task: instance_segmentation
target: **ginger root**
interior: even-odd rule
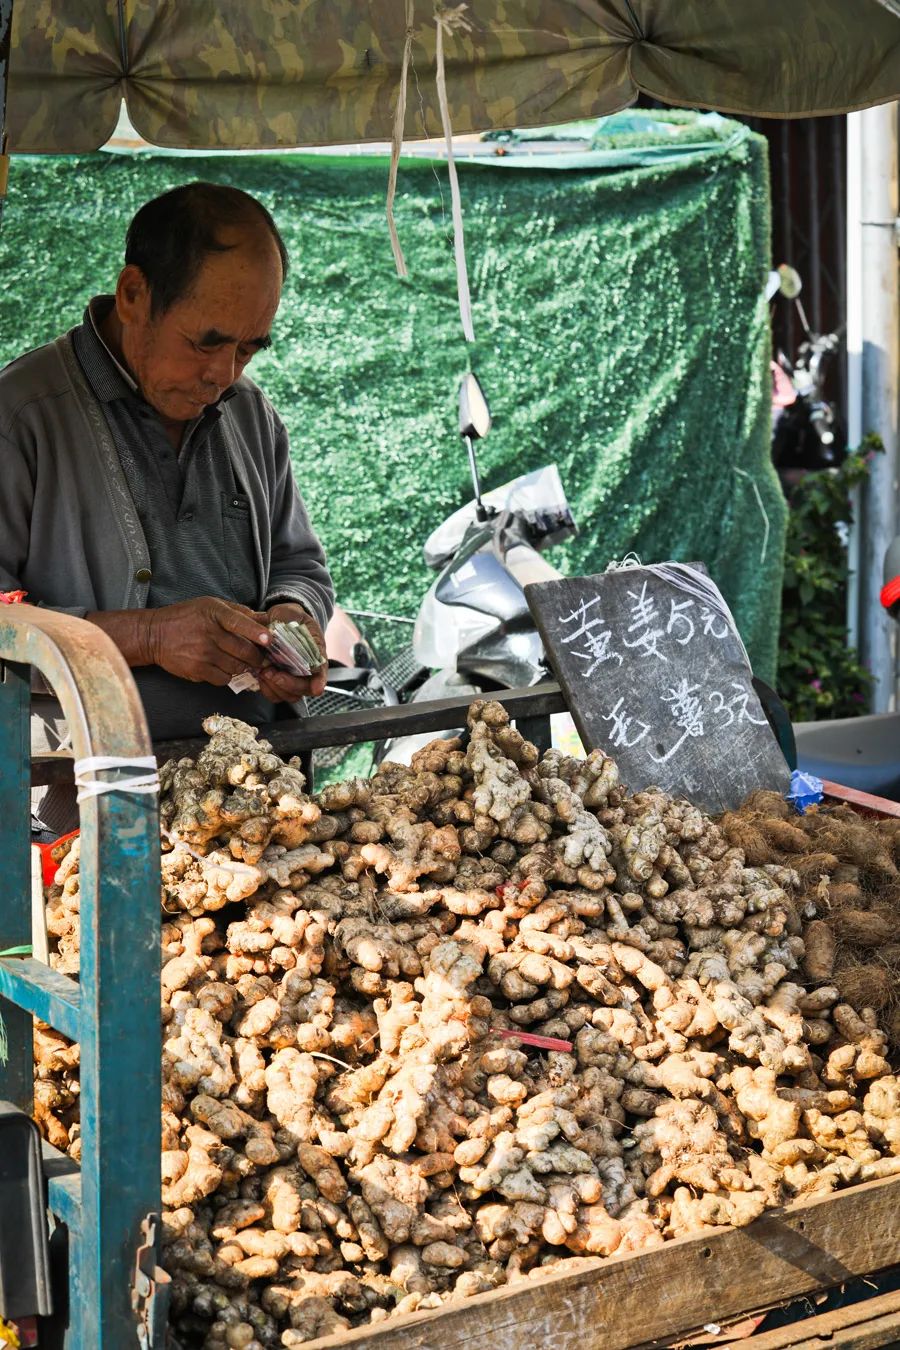
[[[384,763],[372,779],[330,785],[311,800],[296,764],[285,764],[253,730],[226,718],[209,719],[210,745],[195,759],[164,766],[161,954],[163,1261],[172,1276],[172,1325],[209,1349],[292,1345],[524,1279],[556,1262],[636,1251],[719,1224],[747,1225],[767,1208],[900,1170],[900,1094],[887,1054],[891,988],[879,1009],[849,997],[854,978],[842,955],[850,939],[891,977],[892,943],[860,916],[883,918],[900,839],[881,830],[869,854],[854,821],[792,819],[770,793],[718,824],[656,789],[629,795],[608,756],[538,755],[495,702],[476,701],[469,712],[470,741],[433,741],[407,766]],[[35,1116],[53,1143],[78,1152],[78,1048],[38,1027]],[[78,970],[78,845],[66,850],[47,898],[54,964]]]

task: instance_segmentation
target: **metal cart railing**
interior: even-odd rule
[[[350,746],[362,742],[429,732],[437,733],[465,724],[467,710],[473,698],[465,697],[363,709],[303,719],[287,719],[262,726],[259,734],[271,743],[276,753],[284,757],[295,755],[307,758],[313,750],[323,746]],[[550,716],[567,710],[567,706],[558,685],[549,681],[530,687],[486,693],[484,697],[498,701],[504,705],[520,731],[542,751],[550,746]],[[37,757],[32,764],[32,784],[38,786],[72,782],[72,754],[67,750]],[[154,742],[153,749],[161,765],[168,759],[195,756],[206,743],[205,737]]]
[[[5,1058],[0,1059],[0,1096],[30,1115],[33,1092],[32,1020],[35,1015],[81,1045],[81,1169],[56,1150],[45,1148],[49,1210],[68,1233],[68,1307],[62,1311],[66,1350],[115,1350],[159,1344],[166,1313],[155,1278],[153,1245],[160,1205],[160,1157],[159,858],[156,797],[112,790],[86,799],[80,807],[81,970],[78,983],[30,957],[0,957],[0,1011],[5,1029]],[[151,747],[144,714],[128,667],[109,639],[93,625],[49,611],[18,605],[0,611],[0,850],[5,861],[0,898],[0,950],[29,946],[32,932],[30,837],[30,667],[40,672],[56,692],[69,725],[74,759],[111,755],[123,760],[149,755]],[[128,777],[128,769],[111,769],[108,776]]]

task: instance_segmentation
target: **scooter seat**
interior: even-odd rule
[[[900,712],[826,721],[794,724],[799,768],[803,771],[856,790],[900,801]]]

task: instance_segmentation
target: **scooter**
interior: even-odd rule
[[[410,702],[479,695],[500,688],[528,687],[553,676],[523,591],[529,583],[558,579],[561,574],[540,555],[544,549],[578,532],[556,465],[547,465],[482,495],[475,445],[491,428],[490,411],[477,377],[470,373],[462,382],[459,395],[459,431],[466,445],[473,486],[473,500],[445,520],[428,538],[423,549],[426,562],[438,574],[423,600],[415,624],[409,660],[434,672],[411,694]],[[776,693],[754,676],[753,682],[773,732],[792,768],[794,751],[790,720]],[[394,738],[376,746],[375,759],[409,763],[413,753],[434,738],[434,733]],[[554,743],[577,754],[579,741],[570,715],[554,718]],[[459,734],[462,728],[441,733],[444,739]]]
[[[540,556],[543,549],[577,532],[556,466],[549,465],[482,496],[475,445],[490,429],[490,412],[477,378],[470,374],[460,388],[460,433],[466,444],[474,492],[474,500],[450,516],[427,539],[424,550],[427,563],[438,574],[424,598],[415,623],[409,660],[436,671],[414,691],[411,701],[478,695],[490,689],[528,686],[551,676],[524,594],[527,582],[555,579],[561,574]],[[776,692],[754,677],[753,684],[788,764],[849,787],[900,800],[900,714],[866,716],[838,721],[792,724]],[[882,603],[894,619],[900,620],[900,537],[887,555]],[[408,763],[413,753],[435,736],[432,732],[383,742],[375,757]]]
[[[828,368],[841,346],[838,333],[816,334],[811,331],[800,296],[803,282],[794,268],[784,265],[770,273],[766,288],[767,299],[772,300],[779,294],[794,303],[805,337],[792,361],[781,349],[771,364],[772,382],[772,458],[786,495],[806,472],[838,467],[846,453],[846,433],[836,406],[826,397],[825,384]]]
[[[412,654],[416,663],[435,672],[414,691],[411,702],[478,694],[486,690],[529,686],[549,677],[542,643],[525,598],[524,586],[561,576],[541,555],[541,551],[577,532],[556,464],[549,464],[482,495],[475,445],[491,428],[491,413],[477,377],[470,372],[462,381],[459,393],[459,432],[466,446],[473,487],[473,500],[446,519],[427,539],[423,551],[428,566],[438,574],[421,603],[413,631]],[[414,751],[435,737],[430,734],[391,739],[377,748],[376,758],[408,763]],[[458,733],[451,730],[442,734],[446,739]]]

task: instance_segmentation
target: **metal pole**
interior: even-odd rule
[[[847,242],[846,232],[846,117],[835,116],[828,119],[830,126],[832,182],[843,187],[834,194],[833,211],[835,246],[832,257],[834,269],[837,309],[837,330],[846,333],[847,310],[846,257]],[[839,405],[846,416],[847,402],[846,364],[842,361],[837,377]]]
[[[870,477],[863,490],[860,548],[860,653],[874,679],[873,712],[890,711],[895,704],[895,651],[891,623],[879,600],[885,551],[897,532],[898,432],[898,401],[900,397],[900,302],[898,298],[898,105],[894,103],[862,111],[859,155],[861,204],[860,214],[861,386],[862,431],[878,433],[884,443],[885,453],[874,458]]]
[[[128,778],[133,759],[149,755],[151,745],[142,706],[131,673],[110,640],[93,625],[50,610],[20,605],[0,607],[0,847],[4,868],[0,896],[0,1005],[8,1041],[0,1058],[0,1091],[26,1106],[33,1079],[32,1013],[81,1044],[81,1177],[61,1171],[65,1161],[57,1154],[48,1182],[48,1207],[69,1228],[68,1350],[160,1350],[163,1334],[150,1334],[160,1320],[168,1282],[155,1274],[152,1238],[160,1208],[159,1106],[161,1089],[158,818],[155,797],[111,789],[83,801],[80,808],[80,979],[78,983],[30,956],[11,955],[8,948],[26,945],[31,934],[29,667],[45,675],[62,705],[76,760],[109,755],[121,760],[109,773]],[[135,1279],[138,1258],[148,1281]]]
[[[12,28],[12,8],[13,0],[0,0],[0,222],[2,222],[3,203],[5,199],[8,179],[9,159],[7,151],[6,116],[7,92],[8,87]]]
[[[857,448],[863,437],[862,403],[862,283],[861,176],[862,112],[847,115],[846,249],[846,344],[847,430],[849,447]],[[858,487],[853,489],[851,499],[853,519],[848,536],[847,628],[849,645],[858,650],[860,644],[861,560],[861,493]]]
[[[792,165],[791,148],[792,125],[786,120],[780,123],[780,182],[779,186],[781,227],[781,256],[773,261],[777,264],[784,262],[796,266],[798,261],[794,250],[792,205],[791,200],[793,180],[791,170]],[[783,331],[784,349],[791,356],[795,350],[794,333],[794,306],[783,307],[785,314]]]
[[[0,819],[15,822],[18,828],[0,832],[4,857],[3,895],[0,899],[0,951],[27,951],[31,942],[30,855],[30,749],[28,716],[30,707],[30,671],[28,666],[0,660]],[[33,1058],[33,1020],[30,1013],[4,997],[0,997],[0,1098],[8,1100],[30,1115],[32,1110],[34,1069]]]
[[[823,332],[822,300],[821,210],[819,183],[819,154],[820,148],[819,119],[806,119],[806,148],[807,152],[806,169],[808,177],[807,189],[809,209],[809,235],[810,257],[809,277],[811,304],[811,321],[814,332]]]

